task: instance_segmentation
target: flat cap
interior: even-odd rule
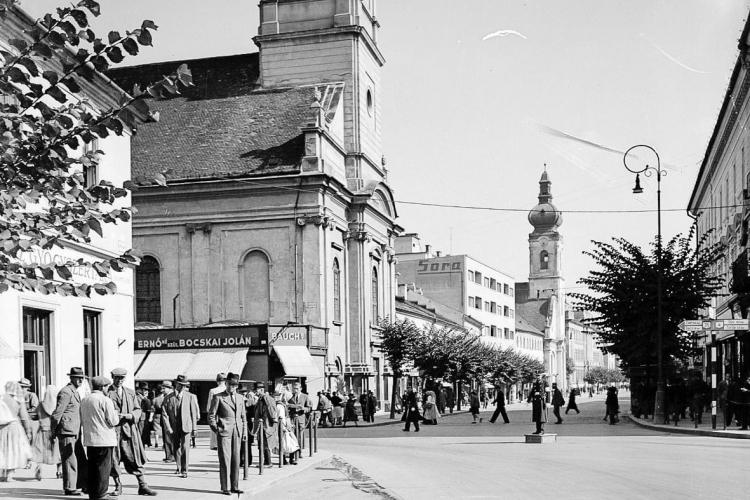
[[[21,387],[25,387],[27,388],[31,386],[31,382],[26,378],[22,378],[18,383]]]
[[[169,388],[173,388],[173,385],[171,381],[167,380],[166,380],[161,383],[162,388],[163,387]]]
[[[92,387],[96,389],[101,388],[102,388],[111,384],[112,382],[111,380],[104,376],[97,376],[92,378]]]
[[[127,374],[127,370],[123,368],[116,368],[111,371],[111,375],[114,377],[125,377]]]

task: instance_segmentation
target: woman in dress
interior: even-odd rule
[[[332,395],[330,400],[332,405],[332,409],[333,421],[332,427],[338,424],[340,425],[342,423],[343,415],[343,410],[342,399],[337,391],[334,391],[333,395]]]
[[[574,410],[578,414],[580,413],[579,409],[577,405],[576,398],[578,395],[578,388],[571,388],[569,395],[568,404],[564,414],[568,414],[569,411]]]
[[[356,405],[357,401],[353,393],[349,393],[344,410],[343,423],[343,427],[345,427],[347,421],[353,421],[355,424],[357,427],[359,418],[356,411]]]
[[[610,425],[615,425],[616,421],[618,420],[619,406],[618,396],[616,387],[612,386],[608,388],[605,403],[607,416],[609,417],[609,421]]]
[[[27,412],[21,388],[17,382],[10,381],[5,384],[5,392],[0,399],[0,481],[5,482],[12,478],[15,469],[24,468],[32,457],[32,453],[30,444],[31,434],[30,419]]]
[[[435,392],[432,390],[427,390],[426,393],[426,397],[424,407],[424,413],[423,415],[424,423],[428,425],[437,425],[437,420],[440,416],[437,409]]]
[[[481,424],[481,419],[479,418],[480,410],[480,401],[476,391],[471,391],[469,400],[470,412],[472,416],[472,424],[476,424],[478,419]]]
[[[35,476],[37,480],[41,480],[42,477],[41,464],[56,465],[57,469],[56,477],[61,478],[61,464],[59,448],[50,430],[50,416],[55,410],[58,391],[56,387],[52,385],[47,385],[43,399],[36,409],[37,418],[39,425],[32,442],[32,448],[33,460],[37,465]]]
[[[292,424],[288,416],[288,411],[287,402],[290,396],[288,392],[284,391],[280,386],[277,386],[274,396],[276,403],[277,418],[281,429],[281,439],[279,445],[280,448],[279,453],[283,453],[283,464],[289,463],[293,465],[297,465],[296,453],[300,448],[296,437],[294,433]]]

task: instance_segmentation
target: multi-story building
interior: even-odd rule
[[[374,0],[260,0],[260,29],[254,40],[260,52],[188,61],[176,61],[117,69],[110,75],[128,87],[187,63],[196,84],[181,97],[154,104],[163,120],[141,128],[133,144],[134,174],[148,176],[169,167],[169,188],[144,187],[135,194],[134,246],[147,255],[137,274],[137,311],[139,351],[138,379],[158,381],[183,371],[197,383],[199,399],[203,401],[217,371],[240,370],[244,379],[276,382],[301,377],[311,395],[324,387],[359,392],[372,387],[383,400],[382,384],[372,383],[385,377],[379,345],[378,318],[395,315],[394,239],[401,229],[395,223],[396,209],[382,160],[381,69],[385,61],[378,45]],[[201,347],[180,348],[179,340],[195,337]],[[151,341],[160,337],[170,338],[161,348]]]
[[[28,378],[32,384],[32,390],[40,394],[49,383],[59,387],[66,384],[68,370],[73,366],[83,367],[87,376],[103,374],[116,367],[124,367],[129,371],[128,384],[133,383],[133,270],[129,268],[112,273],[111,279],[102,278],[91,269],[79,265],[72,270],[74,282],[93,284],[113,281],[117,287],[116,294],[103,296],[93,292],[89,298],[15,291],[11,290],[0,294],[0,315],[4,318],[0,332],[0,387],[7,381]],[[129,222],[103,225],[103,237],[93,236],[90,244],[63,242],[63,248],[44,249],[32,248],[19,257],[27,263],[60,264],[81,258],[91,263],[119,256],[131,246],[131,226]],[[97,183],[104,178],[118,186],[130,178],[130,146],[132,130],[125,130],[122,136],[111,135],[97,141],[95,148],[104,152],[98,167],[87,172],[87,183]],[[94,109],[104,110],[115,107],[124,91],[100,73],[93,72],[90,79],[78,79],[81,91],[78,95],[86,98]],[[12,54],[18,53],[7,40],[20,39],[33,43],[29,31],[37,22],[20,8],[12,7],[0,21],[0,49]],[[38,60],[41,70],[52,69],[59,70],[59,60]]]
[[[587,351],[587,344],[589,333],[587,326],[581,321],[574,317],[573,311],[566,311],[566,334],[568,345],[568,363],[572,362],[572,372],[568,374],[568,381],[571,386],[582,386],[584,383],[584,378],[591,364],[586,355]]]
[[[497,346],[507,347],[515,345],[515,311],[514,302],[515,286],[513,277],[478,261],[467,255],[443,255],[439,252],[433,252],[428,244],[423,248],[418,234],[411,233],[397,237],[396,244],[397,269],[399,282],[413,285],[420,289],[425,296],[454,311],[457,316],[468,316],[482,323],[480,333]]]
[[[688,212],[697,222],[699,239],[711,230],[708,243],[722,242],[725,246],[721,258],[713,270],[714,275],[724,278],[724,288],[713,298],[711,306],[704,316],[717,319],[747,318],[750,305],[750,276],[748,272],[748,224],[750,213],[750,110],[748,90],[750,86],[750,18],[747,19],[739,43],[739,51],[724,99],[697,177],[688,206]],[[747,331],[727,331],[718,336],[720,369],[719,378],[726,372],[735,377],[750,375],[750,343]],[[709,356],[704,356],[705,363],[709,360]]]

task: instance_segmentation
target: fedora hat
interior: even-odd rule
[[[187,379],[186,376],[181,374],[182,375],[177,375],[173,382],[176,384],[185,385],[185,386],[190,385],[190,383]]]
[[[83,368],[79,367],[72,367],[67,375],[67,376],[72,377],[85,377],[84,371]]]
[[[22,378],[18,383],[21,387],[26,388],[27,388],[31,387],[31,383],[29,379],[25,378]]]
[[[171,381],[166,380],[161,383],[161,386],[167,388],[173,388],[173,385]]]
[[[231,373],[232,372],[228,373],[226,379],[226,383],[229,385],[239,385],[239,381],[240,379],[239,374]]]

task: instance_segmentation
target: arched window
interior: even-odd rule
[[[380,315],[379,312],[379,290],[378,273],[377,268],[373,267],[372,271],[371,284],[371,293],[372,315],[371,322],[376,323]]]
[[[136,322],[146,322],[161,323],[160,282],[160,267],[158,261],[154,258],[150,256],[143,256],[141,263],[136,269]]]
[[[244,319],[250,322],[265,323],[269,321],[270,317],[270,287],[269,260],[265,253],[256,250],[248,253],[244,258],[242,267],[243,291],[243,305]]]
[[[334,321],[341,322],[341,274],[338,259],[334,259],[333,264],[333,305],[334,309],[333,313],[334,317]]]
[[[543,250],[540,254],[540,268],[541,270],[545,270],[549,268],[549,255],[547,251]]]

